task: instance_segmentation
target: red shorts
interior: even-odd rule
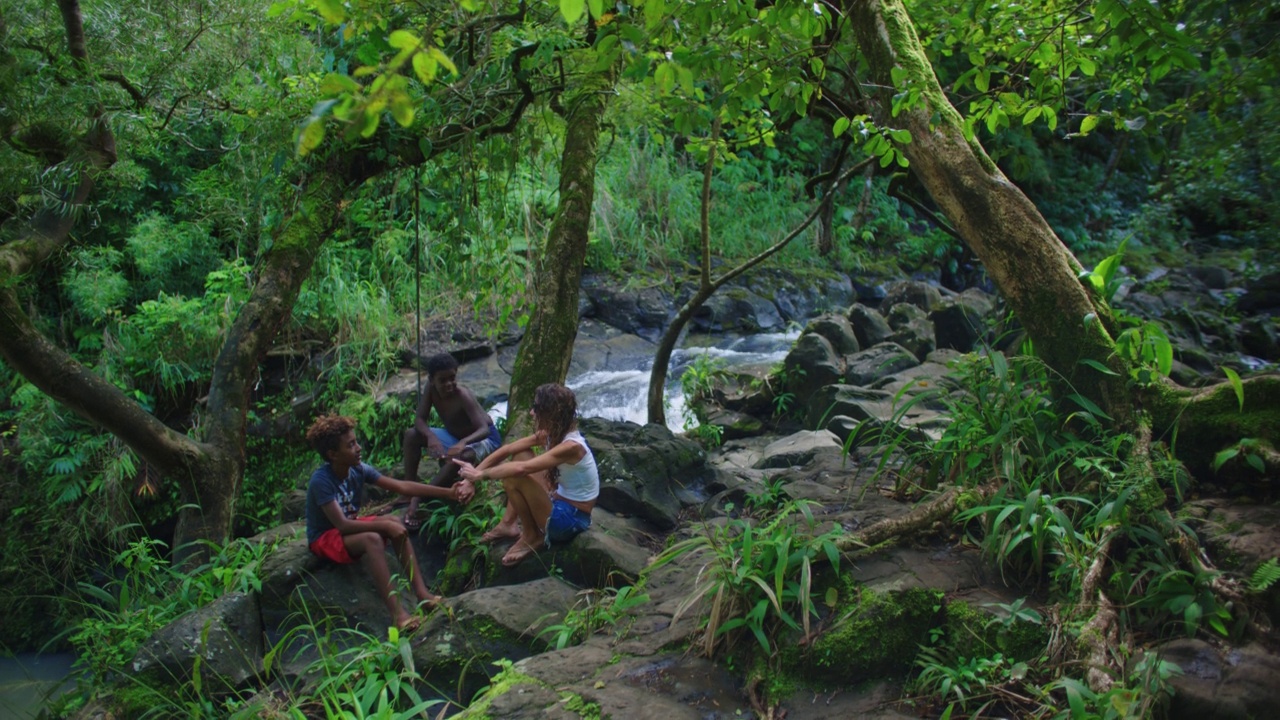
[[[323,533],[313,542],[308,546],[312,553],[322,558],[327,559],[339,564],[351,564],[357,561],[351,557],[346,549],[342,534],[335,528],[331,528]],[[376,516],[364,516],[356,519],[360,521],[371,521],[379,518]]]

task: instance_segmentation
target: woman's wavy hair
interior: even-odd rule
[[[548,383],[540,386],[536,389],[532,407],[536,415],[535,429],[545,430],[547,435],[547,449],[551,448],[563,442],[565,435],[576,427],[576,418],[577,404],[575,395],[569,388],[557,383]]]

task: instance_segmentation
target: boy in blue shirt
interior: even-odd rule
[[[396,627],[410,631],[417,628],[418,619],[404,609],[392,583],[384,549],[387,544],[393,545],[414,592],[421,603],[436,604],[442,599],[426,588],[407,530],[401,520],[393,517],[358,516],[364,485],[374,485],[390,492],[464,502],[469,501],[474,491],[468,483],[445,488],[388,478],[361,460],[362,451],[355,435],[355,422],[351,417],[327,415],[319,418],[306,432],[307,441],[327,463],[312,474],[307,491],[306,520],[308,547],[314,554],[341,564],[361,562],[384,600]]]

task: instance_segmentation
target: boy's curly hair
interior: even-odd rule
[[[328,459],[328,452],[338,449],[338,443],[342,436],[356,428],[356,422],[353,417],[329,414],[319,417],[306,432],[305,436],[308,443],[327,463]]]

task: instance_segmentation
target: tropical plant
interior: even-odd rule
[[[838,569],[840,556],[833,542],[839,531],[833,530],[815,534],[816,522],[806,502],[785,504],[771,520],[757,522],[740,518],[708,527],[703,533],[674,544],[658,556],[645,571],[647,577],[672,562],[702,562],[694,589],[676,608],[675,619],[707,602],[699,643],[701,652],[709,657],[716,655],[722,640],[731,648],[740,634],[751,634],[766,657],[775,654],[778,633],[787,628],[807,634],[818,607],[812,595],[814,563],[823,561]]]
[[[560,622],[546,627],[539,632],[538,636],[545,639],[549,647],[558,650],[581,643],[594,634],[605,628],[614,628],[614,632],[619,634],[625,631],[625,626],[620,626],[620,622],[635,608],[648,602],[649,596],[641,586],[626,585],[616,589],[609,587],[602,589],[589,588],[578,592],[578,599]]]

